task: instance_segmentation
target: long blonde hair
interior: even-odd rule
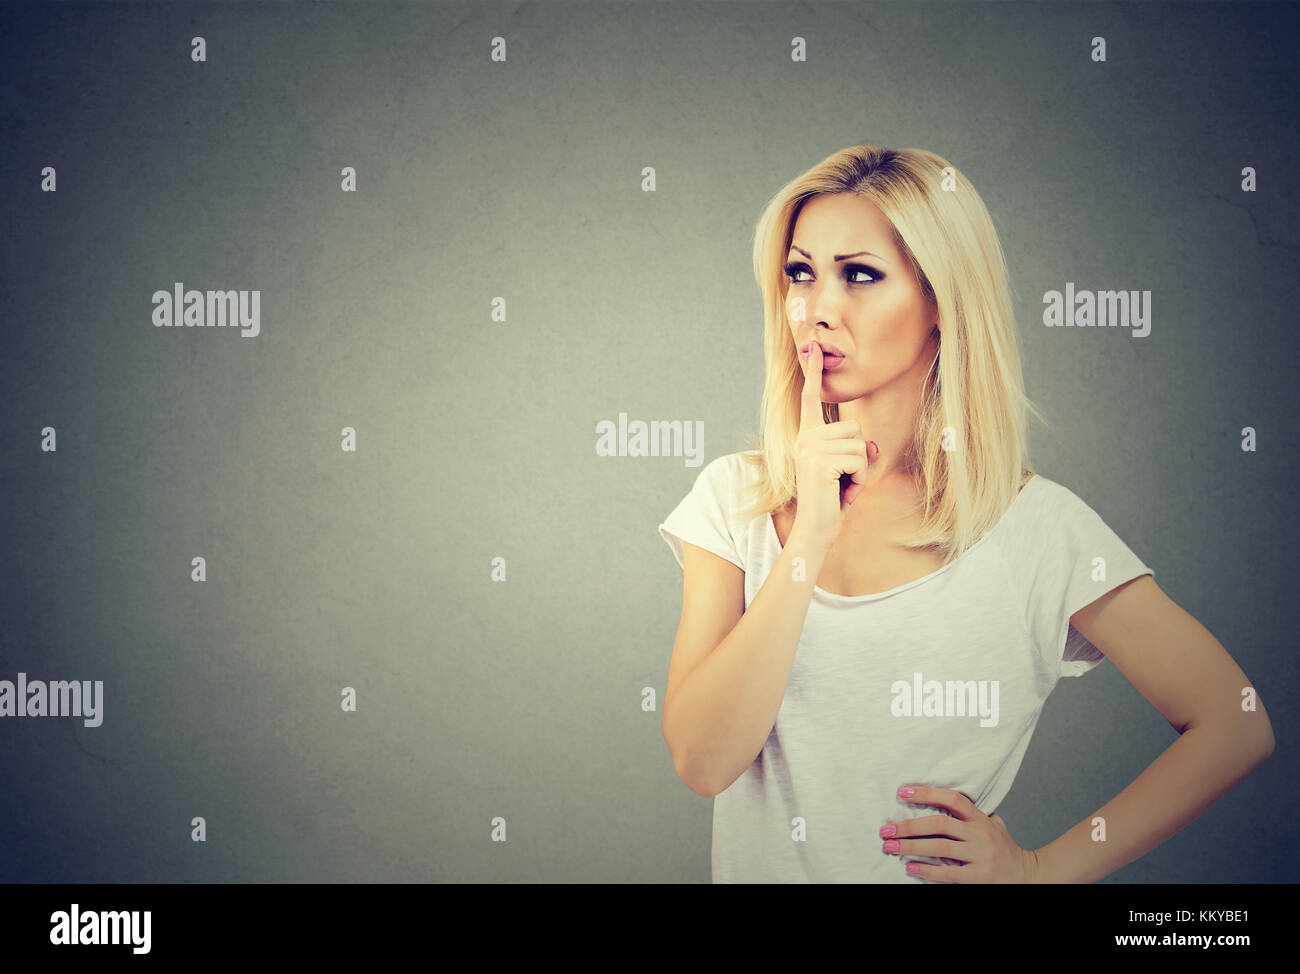
[[[754,274],[763,296],[766,375],[761,408],[762,434],[755,453],[741,454],[759,470],[747,519],[787,507],[796,496],[794,447],[798,431],[803,377],[786,311],[788,280],[783,272],[797,216],[810,197],[849,192],[871,201],[893,225],[893,241],[909,263],[924,296],[937,302],[941,350],[926,382],[906,466],[925,504],[922,526],[902,543],[909,549],[929,548],[943,551],[946,563],[958,557],[992,527],[1034,472],[1027,462],[1026,410],[1048,423],[1024,392],[1005,257],[986,207],[967,177],[931,151],[861,145],[840,150],[784,186],[766,206],[756,228],[753,256]],[[838,403],[822,403],[825,421],[839,421]]]

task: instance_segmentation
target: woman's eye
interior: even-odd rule
[[[845,273],[849,284],[866,284],[875,283],[882,279],[882,275],[866,265],[853,264],[846,266]],[[806,263],[796,263],[792,262],[784,266],[784,271],[791,283],[806,283],[806,281],[799,279],[799,275],[807,274],[811,276],[812,270]],[[871,280],[862,280],[854,279],[856,275],[863,275]]]

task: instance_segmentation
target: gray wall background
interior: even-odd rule
[[[641,710],[642,687],[662,692],[680,606],[681,573],[655,529],[698,475],[679,458],[597,457],[595,423],[619,418],[705,421],[705,460],[739,449],[757,423],[763,370],[759,298],[749,264],[759,209],[785,181],[841,147],[862,142],[930,148],[967,172],[994,215],[1011,267],[1027,385],[1054,425],[1032,430],[1031,462],[1087,500],[1154,570],[1163,589],[1221,640],[1260,690],[1279,741],[1274,757],[1188,828],[1106,882],[1235,883],[1297,880],[1293,772],[1295,583],[1296,7],[1278,5],[661,3],[6,5],[0,9],[0,152],[8,229],[0,242],[0,468],[4,546],[0,678],[104,680],[103,726],[67,719],[0,720],[0,880],[29,882],[294,881],[709,881],[711,804],[676,780],[656,713]],[[1001,815],[1022,847],[1043,846],[1118,793],[1174,739],[1174,732],[1111,664],[1057,687]],[[179,281],[198,289],[261,289],[261,334],[152,326],[150,295]],[[1042,326],[1042,294],[1066,285],[1152,291],[1152,334]],[[357,167],[359,193],[339,191],[341,167]],[[39,451],[42,427],[57,427],[58,453]],[[58,192],[39,192],[43,166],[57,167]],[[790,61],[791,37],[807,38],[808,63]],[[509,842],[489,841],[493,816],[507,819]],[[340,711],[341,687],[357,688],[358,712]],[[343,426],[358,429],[358,453],[339,449]],[[1242,167],[1258,170],[1259,192],[1240,191]],[[1258,453],[1240,450],[1242,427],[1258,429]],[[207,819],[207,843],[190,841],[191,817]],[[192,36],[207,39],[207,63],[190,61]],[[208,559],[208,581],[189,580],[194,555]],[[640,191],[642,166],[656,167],[657,192]],[[508,322],[489,320],[494,296],[507,298]],[[488,59],[495,35],[508,40],[506,63]],[[1088,56],[1096,35],[1107,38],[1106,64]],[[491,581],[492,558],[506,558],[508,581]]]

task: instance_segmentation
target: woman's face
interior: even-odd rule
[[[928,373],[938,347],[937,308],[933,300],[925,298],[907,263],[893,244],[891,223],[871,201],[851,193],[815,196],[805,203],[796,220],[786,266],[788,288],[785,303],[797,354],[813,339],[821,344],[824,356],[822,397],[825,402],[848,402],[898,382],[921,382]],[[839,349],[844,358],[828,356],[829,346]]]

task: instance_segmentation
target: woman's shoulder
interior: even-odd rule
[[[1090,525],[1097,515],[1093,508],[1073,490],[1060,482],[1036,472],[1030,472],[1024,479],[1020,489],[997,526],[1005,528],[1001,534],[1027,543],[1044,538],[1055,539],[1078,529],[1080,525]]]
[[[749,482],[763,471],[765,462],[763,451],[743,450],[721,455],[706,464],[703,471],[711,480],[715,480],[721,485],[726,484],[737,485]]]
[[[1070,506],[1080,501],[1078,495],[1060,482],[1033,471],[1028,471],[1022,475],[1021,492],[1033,497],[1038,504],[1051,508],[1057,507],[1061,505]]]
[[[760,450],[741,450],[719,456],[706,464],[700,476],[701,486],[718,504],[725,512],[736,531],[744,531],[760,514],[754,506],[756,493],[760,488],[760,481],[765,474],[764,455]]]
[[[751,481],[754,475],[748,471],[754,470],[744,458],[743,451],[720,455],[706,462],[700,467],[693,490],[711,497],[725,506],[730,506],[730,499],[735,492]]]

